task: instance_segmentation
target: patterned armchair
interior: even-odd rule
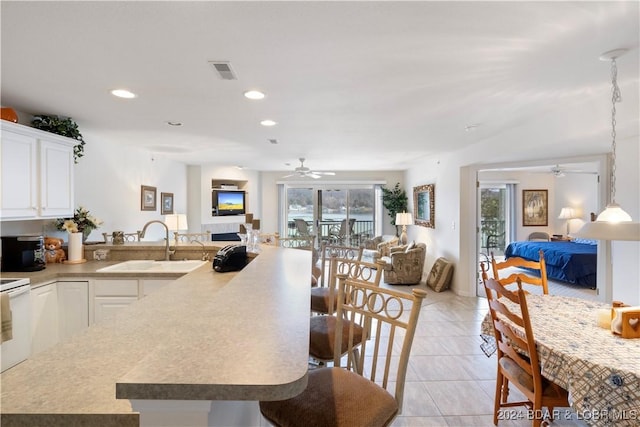
[[[422,243],[417,243],[413,245],[398,246],[390,248],[390,255],[381,259],[385,261],[384,268],[384,282],[391,284],[418,284],[422,279],[422,275],[425,261],[426,249],[426,244]]]
[[[382,257],[390,257],[390,248],[398,245],[399,240],[397,236],[393,235],[383,235],[381,236],[377,236],[371,239],[368,239],[362,242],[363,250],[363,256],[368,262],[375,263]]]

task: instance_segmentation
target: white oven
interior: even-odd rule
[[[8,295],[11,314],[11,321],[12,339],[5,341],[0,344],[0,359],[1,371],[8,369],[25,360],[29,357],[31,350],[31,336],[30,325],[31,309],[30,282],[28,278],[16,279],[2,277],[0,280],[0,291],[3,295]]]

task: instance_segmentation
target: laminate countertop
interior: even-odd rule
[[[117,313],[115,317],[92,326],[69,340],[40,353],[0,375],[2,425],[102,425],[139,425],[139,414],[133,413],[128,399],[224,400],[276,400],[295,396],[305,389],[307,383],[311,258],[311,252],[301,250],[266,247],[241,272],[216,273],[208,263]]]

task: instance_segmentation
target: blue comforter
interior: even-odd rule
[[[505,251],[505,257],[520,257],[528,260],[539,261],[539,251],[543,249],[547,273],[547,277],[556,280],[592,287],[596,287],[597,245],[569,242],[546,242],[521,241],[510,243]]]

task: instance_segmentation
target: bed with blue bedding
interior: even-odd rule
[[[577,239],[573,241],[558,241],[554,242],[538,241],[519,241],[510,243],[505,250],[505,258],[518,257],[533,261],[539,261],[539,251],[543,250],[548,279],[550,279],[596,288],[597,244],[594,240]]]

